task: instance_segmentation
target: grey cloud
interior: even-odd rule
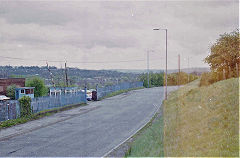
[[[110,57],[114,60],[140,58],[145,57],[146,49],[156,49],[161,52],[165,50],[164,39],[164,32],[153,33],[152,27],[166,27],[169,31],[169,53],[171,57],[180,51],[187,55],[204,57],[208,48],[210,43],[215,41],[221,33],[228,32],[238,27],[238,12],[237,1],[219,1],[215,2],[209,1],[181,1],[127,2],[78,2],[74,1],[68,2],[44,2],[8,2],[0,1],[0,38],[1,42],[0,49],[11,49],[16,45],[23,43],[24,47],[21,49],[23,53],[27,46],[29,52],[34,52],[36,56],[47,57],[53,57],[57,54],[60,59],[67,57],[73,60],[80,60],[88,57],[92,60],[101,60],[106,56]],[[135,67],[133,66],[145,67],[145,65],[136,65],[136,63],[129,63],[129,66],[123,65],[127,67]],[[120,54],[128,54],[128,56]]]
[[[129,35],[124,36],[120,36],[105,34],[95,35],[97,34],[87,33],[89,34],[77,35],[68,37],[61,42],[66,44],[73,45],[77,47],[81,47],[90,49],[96,46],[104,46],[108,48],[123,48],[134,47],[137,45],[138,41],[138,40],[133,37],[127,36]]]
[[[1,3],[0,8],[0,17],[2,17],[6,19],[9,23],[16,24],[22,24],[35,23],[41,25],[63,25],[68,22],[72,20],[71,17],[66,14],[60,10],[49,9],[49,4],[46,2],[31,2],[15,1],[11,1],[9,2],[0,2]]]

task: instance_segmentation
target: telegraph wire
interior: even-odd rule
[[[145,60],[129,60],[113,61],[101,61],[97,62],[89,61],[90,62],[86,61],[68,61],[68,63],[75,64],[108,64],[109,62],[109,64],[113,63],[111,64],[118,63],[122,63],[139,62],[146,62],[146,58]],[[46,62],[46,60],[41,60],[26,58],[21,58],[13,57],[1,56],[0,54],[0,58],[4,58],[13,60],[30,61]],[[67,61],[65,60],[47,60],[49,64],[50,63],[64,63]],[[164,59],[164,57],[158,57],[160,58],[158,59],[153,59],[149,61],[160,61],[158,60],[160,59]],[[168,60],[169,63],[174,64],[176,63],[171,60]]]
[[[122,60],[118,61],[101,61],[97,62],[91,61],[68,61],[68,63],[120,63],[135,62],[144,62],[147,60]],[[17,60],[21,60],[25,61],[23,60],[27,61],[25,60],[30,61],[37,61],[46,62],[46,60],[38,60],[34,59],[26,58],[18,58],[14,57],[0,56],[0,58],[12,59]],[[59,62],[57,63],[62,62],[66,62],[63,60],[47,60],[49,62]]]

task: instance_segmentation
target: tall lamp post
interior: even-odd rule
[[[162,30],[166,31],[166,62],[165,75],[165,100],[167,100],[167,33],[167,29],[155,28],[152,30],[158,30],[156,31],[161,30]]]

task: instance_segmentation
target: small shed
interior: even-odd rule
[[[24,96],[29,96],[30,98],[34,98],[34,88],[36,87],[18,87],[20,88],[16,88],[15,91],[15,99],[19,99],[23,97]]]

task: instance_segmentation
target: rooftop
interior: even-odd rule
[[[18,87],[15,89],[34,89],[36,87]]]

